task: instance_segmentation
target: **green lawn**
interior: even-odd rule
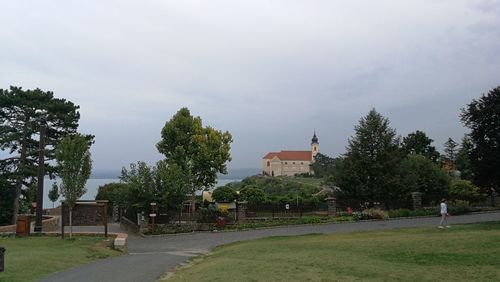
[[[112,238],[106,239],[102,237],[75,237],[71,240],[67,239],[63,240],[58,237],[28,237],[24,238],[6,237],[0,237],[0,246],[6,247],[5,260],[5,272],[0,272],[0,281],[35,281],[46,275],[63,270],[101,258],[119,255],[122,253],[108,248]]]
[[[482,224],[455,226],[449,229],[428,228],[400,229],[386,231],[325,235],[321,234],[292,237],[274,237],[231,244],[216,248],[211,254],[195,259],[175,273],[171,281],[348,281],[500,281],[500,222]]]

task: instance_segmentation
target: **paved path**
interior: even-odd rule
[[[236,232],[204,233],[195,233],[189,234],[157,236],[144,238],[133,235],[129,236],[128,246],[129,254],[98,261],[49,276],[44,281],[155,281],[163,274],[189,258],[208,251],[209,249],[222,244],[271,236],[288,236],[315,233],[330,233],[377,230],[410,227],[416,227],[437,226],[440,220],[437,216],[432,218],[423,218],[365,222],[338,224],[296,226]],[[476,214],[451,217],[450,224],[458,224],[492,221],[500,221],[500,212],[494,213]]]

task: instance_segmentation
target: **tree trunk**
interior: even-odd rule
[[[20,199],[24,176],[24,170],[26,159],[26,153],[27,131],[28,123],[25,118],[25,123],[23,129],[23,136],[21,144],[21,151],[20,162],[16,172],[18,172],[16,185],[15,194],[13,202],[13,206],[12,225],[16,224],[17,218],[19,211],[19,201]]]
[[[70,239],[72,239],[72,207],[70,207],[69,212],[69,217],[70,233]]]

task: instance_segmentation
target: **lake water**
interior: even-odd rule
[[[98,187],[108,183],[119,182],[119,179],[88,179],[86,186],[87,190],[86,194],[81,197],[81,200],[94,200],[97,193]],[[44,208],[52,208],[52,202],[49,200],[48,195],[49,191],[52,187],[53,182],[60,183],[60,179],[53,180],[45,179],[44,182],[44,202],[43,204]],[[237,181],[241,181],[241,179],[219,179],[216,187],[224,185],[228,183]],[[55,204],[56,207],[62,198],[62,196]]]

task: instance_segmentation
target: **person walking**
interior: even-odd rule
[[[448,225],[448,221],[447,219],[449,215],[447,211],[447,201],[444,197],[441,201],[440,208],[441,217],[440,226],[439,224],[438,228],[444,228],[446,225],[446,229],[452,227]]]

